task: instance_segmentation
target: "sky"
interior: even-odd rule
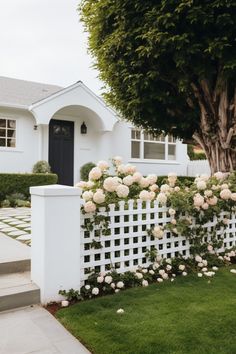
[[[100,94],[102,85],[98,78],[98,72],[92,68],[92,59],[87,50],[87,35],[84,31],[82,24],[79,20],[79,15],[77,9],[80,0],[0,0],[0,76],[4,76],[39,82],[58,85],[64,87],[81,80],[92,90],[97,94]]]

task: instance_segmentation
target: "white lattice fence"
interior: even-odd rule
[[[170,221],[166,207],[161,207],[156,201],[153,206],[150,202],[142,203],[141,201],[135,202],[131,200],[125,205],[124,201],[119,203],[119,208],[115,208],[115,205],[110,205],[107,213],[104,209],[100,209],[99,215],[105,215],[109,217],[109,235],[102,235],[99,225],[94,225],[94,231],[86,231],[83,226],[92,216],[88,214],[81,216],[81,281],[86,280],[88,276],[92,271],[101,272],[114,268],[119,272],[125,272],[137,266],[148,266],[149,262],[146,256],[146,252],[154,247],[157,249],[158,253],[164,257],[171,258],[180,254],[185,257],[189,256],[190,243],[188,239],[181,235],[174,235],[166,230],[163,239],[159,240],[147,234],[147,230],[157,225],[164,225]],[[222,227],[216,230],[217,238],[220,239],[224,231],[224,248],[229,248],[236,245],[236,233],[235,216],[234,213],[226,230]],[[203,226],[206,230],[205,242],[212,240],[210,235],[217,222],[216,218]],[[101,248],[95,249],[91,247],[92,241],[100,242]],[[227,213],[222,213],[222,219]]]

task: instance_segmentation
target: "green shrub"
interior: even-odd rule
[[[194,146],[190,144],[188,144],[187,149],[188,151],[188,155],[191,161],[194,160],[205,160],[207,159],[205,154],[204,152],[196,153],[194,150]]]
[[[51,168],[48,162],[43,160],[39,161],[34,164],[32,172],[35,173],[40,173],[44,174],[49,173],[51,172]]]
[[[185,176],[178,176],[177,182],[176,185],[183,185],[187,187],[191,186],[195,179],[195,177]],[[168,177],[166,176],[158,176],[157,183],[159,186],[163,184],[167,183],[168,179]]]
[[[28,189],[32,186],[48,185],[57,183],[58,178],[56,174],[26,174],[0,173],[0,201],[3,201],[7,195],[9,196],[15,193],[19,193],[24,194],[25,198],[29,198],[30,194]]]
[[[90,172],[92,168],[96,166],[94,163],[90,162],[89,162],[85,164],[81,167],[80,172],[80,179],[84,181],[87,181],[88,179],[89,172]]]

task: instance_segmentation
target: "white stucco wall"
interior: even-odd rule
[[[188,155],[187,154],[187,145],[180,142],[182,141],[177,141],[176,146],[176,161],[154,160],[149,160],[131,159],[131,127],[129,123],[123,122],[117,122],[113,130],[112,135],[112,144],[111,146],[112,156],[118,155],[123,157],[125,163],[130,163],[136,166],[139,171],[145,175],[152,173],[159,175],[165,175],[170,172],[174,172],[181,176],[181,175],[186,176],[187,174]]]
[[[0,147],[0,172],[31,172],[34,164],[38,159],[38,131],[34,130],[35,120],[31,114],[26,111],[13,109],[0,108],[0,118],[8,118],[16,120],[16,148],[10,148]]]

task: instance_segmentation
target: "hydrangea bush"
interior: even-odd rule
[[[131,198],[135,201],[142,200],[144,209],[147,200],[154,204],[155,199],[161,206],[167,206],[170,222],[163,226],[157,224],[146,233],[150,236],[159,239],[163,238],[166,230],[170,231],[174,237],[180,234],[190,240],[191,247],[190,252],[191,256],[185,260],[182,256],[171,259],[162,259],[157,253],[156,249],[149,250],[149,255],[151,263],[148,268],[137,268],[123,274],[119,274],[114,270],[104,273],[90,275],[85,285],[81,289],[81,295],[85,298],[116,292],[128,287],[137,286],[146,286],[151,282],[169,280],[173,281],[177,275],[185,276],[193,271],[200,277],[213,277],[218,267],[235,260],[235,253],[234,248],[225,252],[220,252],[223,242],[223,232],[229,222],[230,214],[236,210],[236,173],[226,174],[218,172],[212,176],[202,175],[196,178],[193,184],[187,187],[180,183],[175,173],[169,173],[165,183],[159,186],[157,184],[157,175],[151,174],[145,177],[132,165],[122,163],[122,158],[117,156],[112,159],[113,170],[111,175],[109,164],[105,161],[99,161],[96,166],[91,169],[88,182],[82,181],[75,185],[82,189],[82,197],[84,201],[82,212],[90,215],[84,227],[89,231],[93,230],[94,225],[99,225],[105,235],[109,228],[109,216],[98,214],[101,207],[107,211],[109,203],[117,205],[121,201],[128,202]],[[215,219],[215,225],[208,234],[211,241],[205,243],[206,230],[203,225]],[[216,232],[220,227],[222,231],[222,237],[216,237]],[[100,248],[99,243],[94,242],[94,247]],[[224,211],[224,217],[221,216]]]

